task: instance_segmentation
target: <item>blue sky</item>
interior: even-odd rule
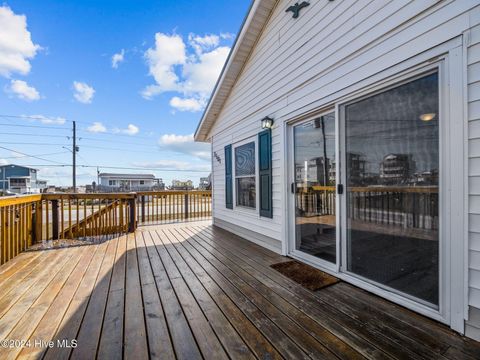
[[[197,180],[209,173],[209,145],[193,143],[191,136],[196,127],[216,79],[250,4],[250,0],[224,1],[202,0],[178,1],[57,1],[20,1],[11,0],[0,6],[0,110],[0,164],[11,163],[34,165],[40,169],[39,176],[56,185],[71,185],[71,168],[52,166],[71,163],[71,153],[65,147],[71,146],[71,120],[77,121],[79,153],[78,164],[94,166],[144,167],[143,173],[154,173],[170,184],[172,178]],[[77,169],[79,185],[96,181],[96,168],[81,168]],[[134,170],[118,170],[99,167],[103,172],[138,172]],[[195,171],[165,171],[166,169],[191,170]],[[24,157],[26,153],[40,158]]]

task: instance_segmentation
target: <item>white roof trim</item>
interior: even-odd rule
[[[209,133],[217,118],[236,81],[242,70],[275,5],[278,0],[254,0],[246,17],[218,80],[195,133],[195,141],[205,142],[209,140]]]

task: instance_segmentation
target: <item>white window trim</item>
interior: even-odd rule
[[[259,216],[259,192],[258,186],[259,182],[258,165],[258,147],[257,136],[252,136],[236,143],[232,144],[232,178],[233,184],[232,188],[233,192],[233,209],[236,211],[251,215],[255,214]],[[252,142],[255,144],[255,208],[246,207],[246,206],[237,205],[237,201],[236,162],[235,152],[236,148]]]

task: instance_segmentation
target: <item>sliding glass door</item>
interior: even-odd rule
[[[294,126],[293,131],[293,176],[292,191],[294,195],[295,217],[295,250],[314,259],[319,259],[329,263],[336,263],[337,250],[336,245],[336,170],[335,113],[332,112]]]
[[[342,268],[351,274],[435,308],[439,305],[439,89],[438,73],[434,72],[409,81],[398,86],[344,105],[340,109],[344,123],[344,177],[346,187],[345,210],[344,259],[346,263]]]

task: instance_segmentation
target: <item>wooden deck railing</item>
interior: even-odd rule
[[[48,194],[0,198],[0,264],[4,263],[26,249],[34,243],[44,240],[79,239],[130,232],[134,232],[138,224],[142,224],[199,219],[208,219],[211,215],[211,191],[157,191],[155,192],[90,194]]]
[[[182,221],[207,218],[211,216],[211,191],[159,191],[157,192],[137,192],[137,206],[138,222],[142,224],[152,222],[178,221]]]
[[[345,190],[348,198],[348,215],[350,219],[366,222],[400,226],[412,228],[431,230],[438,230],[438,187],[432,186],[420,186],[416,187],[402,186],[374,186],[370,187],[350,187]],[[297,189],[296,198],[296,205],[302,216],[335,215],[336,211],[335,205],[336,188],[332,186],[313,186],[307,189]]]
[[[41,195],[30,195],[17,198],[8,198],[0,199],[0,264],[5,263],[26,249],[34,243],[36,238],[36,223],[37,209],[41,204]]]
[[[122,194],[47,194],[43,195],[43,205],[45,210],[43,220],[44,227],[42,235],[42,239],[73,239],[121,233],[135,230],[135,222],[130,220],[135,218],[135,194],[120,193]]]

